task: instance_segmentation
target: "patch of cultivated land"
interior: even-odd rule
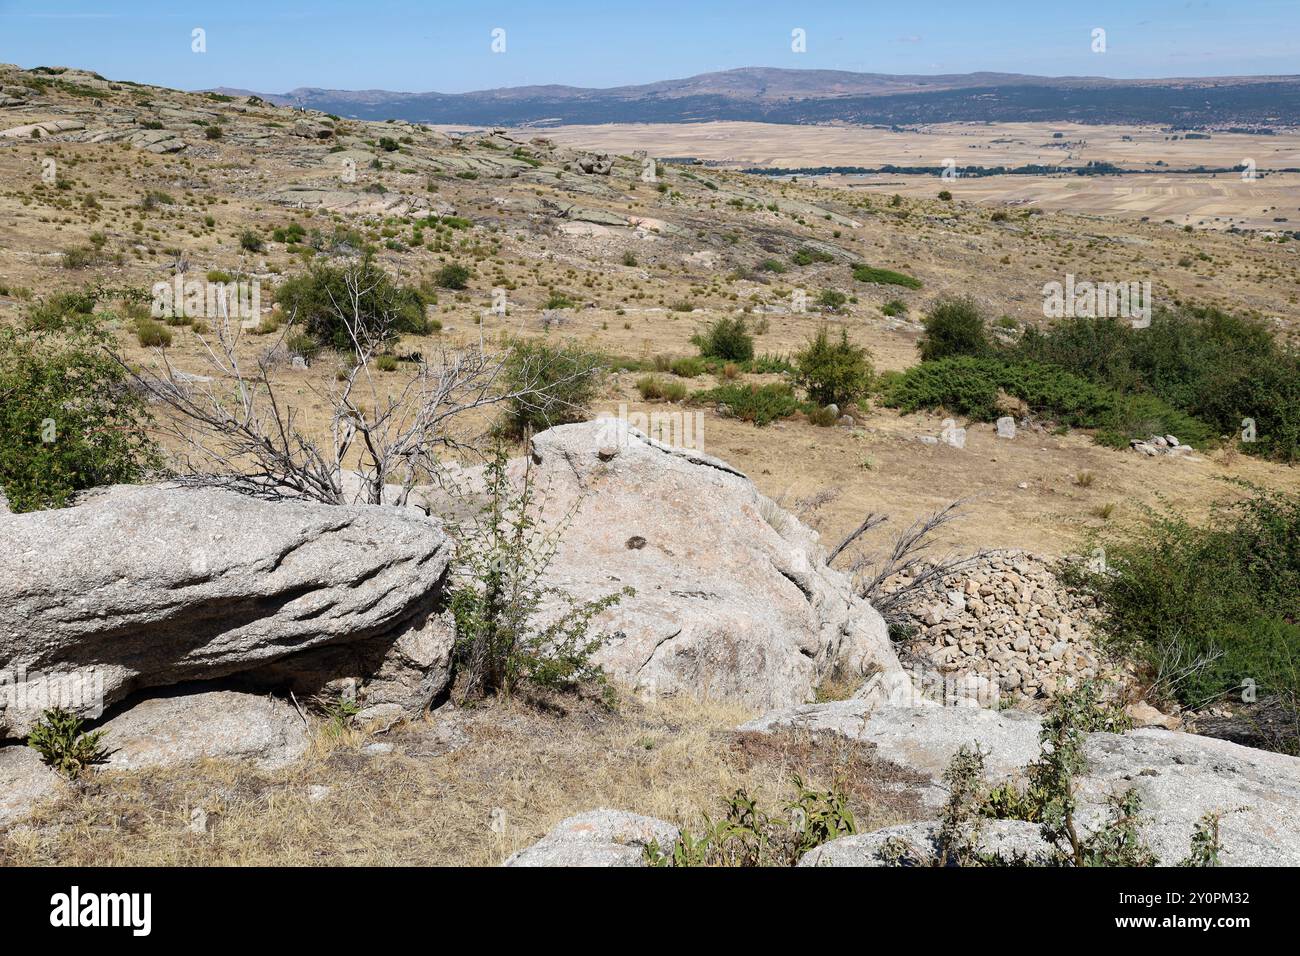
[[[941,167],[949,159],[958,167],[1082,166],[1105,162],[1126,170],[1151,170],[1147,174],[1081,177],[1073,174],[991,176],[940,182],[934,176],[885,174],[817,177],[816,183],[875,193],[928,197],[945,187],[959,200],[990,204],[1014,204],[1085,215],[1173,221],[1178,226],[1291,230],[1300,229],[1300,174],[1279,171],[1300,168],[1300,133],[1289,129],[1270,136],[1211,131],[1206,139],[1186,139],[1186,132],[1150,127],[1094,126],[1065,123],[939,124],[906,131],[838,126],[785,126],[757,123],[716,122],[695,124],[569,126],[546,129],[546,134],[561,143],[622,152],[644,149],[655,155],[694,158],[731,168],[902,167]],[[1252,159],[1260,178],[1244,182],[1238,172],[1160,174],[1161,168],[1227,170]]]

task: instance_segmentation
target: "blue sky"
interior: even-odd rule
[[[0,0],[0,62],[87,67],[109,77],[193,89],[226,85],[279,93],[298,86],[447,92],[541,83],[599,86],[646,82],[741,66],[819,68],[892,73],[935,73],[983,70],[1045,74],[1132,77],[1300,73],[1300,0],[1114,0],[1005,0],[995,3],[940,0],[859,0],[815,3],[763,0],[533,0],[529,2],[398,2],[342,0]],[[1093,53],[1091,34],[1097,26],[1106,29],[1106,53]],[[807,53],[791,52],[793,28],[806,30]],[[206,30],[207,52],[192,52],[191,30]],[[505,29],[506,53],[493,54],[491,31]]]

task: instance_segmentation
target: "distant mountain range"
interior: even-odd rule
[[[1125,80],[1093,77],[1050,77],[985,72],[926,76],[764,68],[744,68],[634,86],[594,89],[554,85],[505,88],[457,94],[299,88],[279,95],[220,87],[216,92],[232,95],[257,95],[271,102],[367,120],[399,119],[425,123],[505,126],[647,122],[670,123],[731,120],[802,124],[844,123],[887,126],[960,121],[1034,121],[1252,127],[1300,125],[1300,76],[1267,76]]]

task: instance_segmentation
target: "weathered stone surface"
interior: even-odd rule
[[[1187,855],[1192,832],[1205,813],[1224,813],[1220,829],[1224,865],[1300,865],[1300,759],[1242,746],[1218,739],[1156,729],[1139,729],[1123,735],[1092,733],[1085,742],[1089,768],[1076,779],[1081,832],[1090,833],[1106,819],[1108,798],[1135,787],[1142,799],[1142,834],[1163,863],[1172,865]],[[999,713],[975,708],[932,707],[926,708],[874,707],[866,702],[849,701],[798,708],[750,722],[741,729],[760,731],[787,725],[835,731],[851,738],[877,743],[881,756],[920,772],[933,782],[921,795],[924,804],[937,809],[945,797],[941,782],[942,771],[960,745],[979,745],[986,753],[986,772],[990,780],[1013,776],[1038,754],[1039,718],[1013,711]]]
[[[801,867],[881,867],[897,865],[931,865],[938,855],[938,838],[941,826],[937,820],[889,827],[869,833],[840,838],[816,848],[803,856],[797,864]],[[979,852],[996,855],[1007,863],[1022,862],[1031,865],[1048,865],[1053,861],[1052,848],[1043,840],[1038,824],[1007,820],[990,820],[983,823],[977,848]],[[906,854],[899,860],[895,851],[906,848]]]
[[[227,690],[206,690],[190,686],[139,701],[103,724],[105,748],[109,751],[107,768],[128,770],[184,764],[207,758],[247,761],[262,770],[278,769],[295,761],[308,749],[309,733],[303,719],[289,702],[268,696]]]
[[[411,627],[422,627],[438,603],[451,546],[437,523],[413,509],[326,506],[300,501],[267,502],[220,490],[149,486],[118,486],[93,493],[73,508],[0,516],[0,537],[7,543],[0,555],[0,667],[38,672],[95,668],[102,679],[106,705],[140,689],[254,671],[310,649],[363,642],[371,653],[384,649]],[[9,710],[10,732],[22,732],[37,715]]]
[[[874,666],[891,679],[902,675],[881,616],[853,593],[846,576],[826,566],[816,533],[761,495],[749,479],[725,463],[696,451],[652,441],[620,419],[608,419],[554,428],[535,436],[531,447],[538,487],[547,489],[549,513],[559,515],[581,505],[561,542],[547,580],[582,599],[597,599],[631,585],[637,592],[597,619],[596,626],[614,637],[594,658],[618,678],[650,694],[692,693],[739,700],[763,708],[789,707],[813,699],[815,686],[833,672],[859,676]]]
[[[1187,856],[1191,834],[1204,813],[1224,812],[1220,828],[1224,866],[1300,866],[1300,759],[1207,737],[1156,729],[1139,729],[1123,735],[1090,734],[1086,750],[1090,767],[1079,783],[1079,795],[1084,807],[1079,816],[1086,826],[1094,826],[1102,820],[1105,797],[1135,787],[1141,797],[1145,823],[1141,830],[1160,860],[1169,865]]]
[[[613,159],[609,154],[579,153],[574,162],[578,169],[585,173],[599,175],[609,175],[613,168]]]
[[[43,762],[36,750],[26,746],[15,745],[0,747],[0,827],[23,819],[38,803],[56,796],[64,784],[62,778]]]
[[[666,822],[624,811],[597,809],[564,820],[554,828],[539,842],[512,855],[502,865],[509,867],[573,866],[580,867],[630,867],[645,866],[644,850],[653,840],[662,848],[669,849],[679,836],[678,828]]]

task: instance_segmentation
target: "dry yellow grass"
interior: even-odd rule
[[[915,779],[906,771],[873,759],[870,746],[791,733],[768,736],[733,732],[750,714],[735,705],[679,698],[652,703],[625,700],[612,710],[584,702],[543,708],[516,701],[497,701],[476,710],[440,710],[426,720],[401,726],[377,739],[353,730],[336,736],[321,726],[309,755],[290,769],[267,773],[216,761],[165,770],[91,773],[74,790],[0,837],[0,865],[496,865],[570,815],[598,807],[626,809],[698,828],[705,814],[720,815],[720,800],[742,787],[773,809],[793,794],[789,775],[799,771],[810,785],[829,788],[839,776],[862,826],[877,827],[919,816],[906,787]],[[209,813],[208,833],[191,833],[187,827],[194,807]],[[362,748],[378,739],[394,744],[392,754],[367,756]],[[490,824],[493,808],[504,810],[505,832],[495,833]],[[308,794],[315,785],[330,787],[327,797],[313,803]]]

